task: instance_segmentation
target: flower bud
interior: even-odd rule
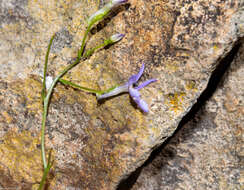
[[[113,43],[115,43],[121,40],[125,35],[123,34],[118,33],[116,34],[115,34],[110,37],[110,41]]]
[[[117,6],[123,4],[123,3],[127,3],[129,1],[127,0],[112,0],[111,2],[113,6]]]
[[[118,33],[113,35],[112,36],[104,41],[104,45],[107,46],[115,43],[121,40],[125,35],[123,34]]]
[[[103,8],[99,9],[99,10],[89,17],[88,22],[88,27],[90,27],[97,22],[102,20],[105,16],[107,16],[111,9],[122,4],[127,2],[129,0],[111,0],[110,2],[106,4]]]
[[[101,20],[109,13],[110,9],[106,6],[96,12],[92,15],[89,17],[88,22],[88,27],[90,27],[95,23]]]

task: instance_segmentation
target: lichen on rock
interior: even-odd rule
[[[0,146],[0,151],[1,163],[5,165],[1,165],[1,170],[4,171],[5,175],[10,175],[14,181],[20,183],[22,182],[31,184],[40,182],[42,171],[40,156],[40,150],[38,147],[39,143],[39,137],[32,134],[28,131],[24,131],[19,133],[15,130],[7,132],[2,139]]]
[[[118,9],[89,35],[90,38],[86,48],[89,48],[118,32],[127,34],[125,38],[120,42],[106,49],[101,50],[80,64],[67,74],[65,78],[83,86],[99,89],[107,89],[116,84],[122,84],[141,67],[141,61],[145,62],[145,72],[142,77],[142,81],[152,78],[157,78],[158,82],[140,91],[144,100],[148,103],[150,110],[149,114],[145,115],[134,105],[127,93],[98,103],[94,95],[76,90],[59,84],[55,88],[50,105],[47,123],[46,144],[48,148],[53,148],[55,153],[55,165],[53,169],[54,180],[50,182],[50,189],[66,189],[70,188],[93,189],[115,189],[121,180],[143,163],[148,157],[152,150],[173,134],[183,116],[187,114],[207,85],[212,72],[221,59],[231,50],[237,40],[243,36],[243,13],[240,0],[236,1],[177,1],[173,0],[165,1],[153,0],[148,1],[130,0],[128,4]],[[54,77],[68,64],[72,62],[77,55],[85,29],[88,16],[94,13],[99,5],[97,0],[85,1],[52,1],[48,0],[38,1],[13,1],[1,3],[0,8],[0,18],[4,17],[4,22],[0,22],[0,53],[1,57],[0,66],[0,136],[2,141],[11,130],[14,137],[29,140],[33,143],[33,139],[21,134],[26,130],[37,138],[40,132],[42,107],[40,97],[41,80],[48,41],[55,32],[59,33],[56,43],[50,54],[48,75]],[[23,173],[23,168],[17,169],[9,166],[7,157],[0,157],[0,165],[6,165],[10,175],[0,176],[0,180],[7,177],[15,180],[19,185],[21,179],[25,179],[27,183],[38,180],[38,175],[31,173],[30,169],[34,161],[26,159],[28,169]],[[39,151],[37,147],[34,157],[41,167],[41,157],[35,157]],[[0,144],[6,155],[10,154],[11,150]],[[13,21],[9,21],[11,14],[15,14]],[[225,107],[233,109],[226,101]],[[14,158],[20,153],[15,149]],[[15,143],[10,140],[8,146]],[[24,149],[25,145],[19,145]],[[12,9],[17,11],[11,13]]]
[[[242,45],[237,45],[234,49],[234,58],[225,62],[225,66],[230,64],[230,67],[225,73],[221,73],[222,78],[212,96],[205,102],[201,102],[202,106],[193,114],[189,118],[188,122],[180,126],[180,128],[168,142],[154,153],[149,162],[142,168],[136,172],[137,182],[128,180],[126,184],[135,183],[130,189],[127,185],[126,189],[137,190],[160,189],[168,189],[173,190],[179,187],[183,189],[205,189],[209,190],[216,189],[228,189],[233,190],[238,189],[242,189],[243,184],[242,175],[242,163],[241,158],[243,154],[242,146],[243,126],[244,116],[243,112],[244,102],[243,100],[244,96],[244,67],[243,63],[244,55],[244,45],[242,40]],[[219,81],[219,78],[214,79]]]

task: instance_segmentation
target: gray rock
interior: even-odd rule
[[[241,0],[235,1],[172,1],[147,1],[131,0],[128,4],[119,8],[90,34],[87,49],[98,44],[116,32],[125,33],[126,37],[120,42],[107,49],[98,51],[87,60],[80,64],[64,77],[69,80],[81,85],[97,89],[107,89],[116,84],[122,84],[133,74],[138,72],[141,62],[145,62],[146,68],[142,80],[156,77],[159,81],[141,90],[142,97],[148,104],[151,110],[148,115],[143,114],[133,103],[127,93],[116,97],[99,104],[94,95],[72,89],[58,84],[53,94],[48,117],[46,135],[46,146],[53,149],[55,163],[49,182],[51,189],[66,189],[71,188],[99,190],[104,189],[108,190],[115,189],[118,184],[147,159],[153,149],[161,144],[172,135],[181,120],[188,112],[206,87],[213,70],[233,47],[235,43],[243,36],[243,5]],[[75,59],[86,25],[86,18],[97,10],[98,1],[52,1],[48,0],[38,1],[10,1],[0,1],[0,15],[1,19],[0,36],[0,138],[0,169],[5,177],[11,178],[13,182],[21,186],[32,184],[37,185],[41,178],[42,168],[39,138],[42,112],[41,97],[41,79],[48,42],[54,33],[58,33],[58,37],[51,52],[49,62],[48,75],[54,77],[68,64]]]
[[[243,163],[243,143],[244,103],[243,99],[244,95],[244,66],[243,62],[244,58],[244,44],[242,44],[228,71],[223,77],[217,89],[212,96],[197,113],[193,118],[180,128],[161,150],[157,150],[157,154],[143,167],[137,171],[137,175],[138,179],[131,189],[127,185],[126,189],[137,190],[161,190],[166,189],[170,190],[181,189],[217,190],[218,189],[223,190],[227,189],[234,190],[241,190],[244,184],[242,179]],[[130,184],[128,179],[127,184]]]

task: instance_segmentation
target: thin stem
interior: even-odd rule
[[[48,106],[49,102],[53,89],[60,78],[72,68],[79,63],[79,62],[81,58],[77,57],[76,61],[72,64],[68,66],[60,73],[57,76],[53,81],[50,87],[44,100],[44,107],[42,121],[41,138],[41,145],[42,157],[44,168],[44,170],[47,166],[45,154],[45,127],[46,121],[48,110]]]
[[[104,11],[102,15],[101,14],[97,15],[99,17],[96,17],[89,23],[84,35],[81,46],[78,52],[77,58],[73,64],[67,66],[64,70],[59,73],[53,81],[50,87],[46,93],[46,78],[48,59],[52,42],[53,42],[54,36],[51,38],[49,43],[48,48],[45,59],[44,72],[43,80],[42,91],[41,95],[43,103],[43,114],[42,118],[41,135],[41,153],[43,162],[44,170],[43,177],[41,183],[39,187],[39,190],[41,190],[45,184],[46,178],[51,167],[50,161],[51,159],[51,155],[49,154],[48,160],[48,164],[46,160],[45,147],[45,130],[48,111],[49,102],[54,88],[56,85],[58,81],[68,84],[87,91],[98,94],[101,94],[108,91],[98,91],[84,87],[81,87],[77,85],[76,86],[72,83],[61,79],[66,73],[78,64],[81,60],[81,58],[86,58],[90,56],[94,51],[107,45],[114,43],[113,41],[109,40],[105,40],[103,44],[101,44],[98,46],[89,50],[84,54],[85,50],[85,46],[88,35],[92,27],[92,25],[101,20],[107,15],[111,8],[112,7],[106,7],[108,8]],[[116,87],[114,87],[109,89],[109,91],[110,91]]]
[[[44,168],[44,172],[47,166],[45,154],[45,125],[47,114],[47,107],[45,101],[44,102],[44,107],[42,119],[42,123],[41,134],[41,149],[42,159]]]
[[[78,56],[73,64],[67,66],[63,71],[59,73],[55,79],[53,81],[43,101],[44,107],[42,120],[41,137],[41,146],[42,158],[43,162],[44,170],[46,169],[47,165],[45,154],[45,129],[48,110],[49,101],[54,88],[60,78],[66,73],[80,62],[84,48],[86,39],[90,29],[90,27],[88,27],[85,33],[80,50],[78,52]],[[86,57],[90,56],[93,52],[88,53],[90,54],[86,54]]]
[[[43,82],[41,96],[42,94],[42,100],[44,100],[46,93],[46,77],[47,69],[48,59],[52,43],[53,43],[53,40],[55,36],[55,33],[51,38],[49,42],[48,48],[46,53],[45,60],[44,68],[43,77]]]
[[[48,90],[46,95],[44,99],[43,100],[44,107],[42,120],[41,137],[41,147],[42,157],[44,169],[48,166],[47,165],[45,154],[45,128],[48,111],[48,107],[51,95],[53,91],[53,90],[57,83],[63,76],[65,74],[74,67],[80,62],[81,58],[86,58],[93,54],[93,52],[97,50],[110,44],[114,43],[114,42],[110,40],[106,40],[101,44],[87,51],[85,55],[83,55],[85,44],[88,34],[92,26],[92,24],[90,24],[85,32],[82,42],[81,48],[79,49],[77,58],[73,64],[67,66],[63,71],[59,73],[53,81],[49,89]],[[92,93],[101,94],[107,91],[100,91],[102,92],[97,91],[96,93],[95,91]],[[80,88],[84,90],[86,89],[86,91],[93,90],[84,87]],[[47,57],[46,60],[47,62],[49,53],[47,53]],[[113,89],[114,89],[114,87],[110,88]],[[53,42],[51,41],[50,40],[51,43],[50,44]],[[46,62],[44,63],[47,64]]]
[[[42,120],[41,137],[41,151],[43,163],[44,169],[44,172],[47,166],[45,155],[45,125],[47,114],[47,106],[45,102],[46,94],[46,79],[47,67],[49,55],[52,43],[55,36],[55,33],[50,40],[49,43],[45,59],[44,69],[43,80],[42,90],[41,95],[43,103],[43,115]]]
[[[48,174],[50,170],[52,165],[51,158],[51,152],[50,150],[48,158],[48,162],[47,166],[44,170],[44,171],[40,184],[38,188],[38,190],[42,190],[44,187],[46,180]]]
[[[62,79],[61,78],[67,71],[66,72],[62,74],[58,80],[65,85],[69,85],[75,88],[77,88],[91,93],[100,94],[107,92],[107,90],[105,91],[100,91],[92,89],[85,87],[80,86],[69,81]],[[86,58],[90,56],[97,50],[106,46],[111,43],[113,43],[107,40],[104,41],[104,42],[97,46],[88,50],[87,51],[85,55],[83,55],[83,58]],[[74,64],[72,64],[70,69],[75,66],[77,64],[72,65]],[[81,46],[81,50],[82,48],[84,46]],[[52,87],[51,85],[50,90]],[[114,88],[113,86],[112,88]]]
[[[95,51],[104,47],[108,45],[107,41],[104,41],[104,43],[102,43],[97,46],[86,51],[85,55],[83,55],[84,60],[86,58],[87,58],[92,55]]]
[[[93,89],[92,89],[85,87],[83,87],[74,83],[71,82],[63,79],[59,79],[59,81],[65,85],[68,85],[73,87],[74,88],[75,88],[86,91],[87,92],[88,92],[100,95],[101,94],[106,93],[116,88],[117,86],[118,85],[111,87],[113,88],[110,88],[106,90],[99,90],[101,91]]]
[[[99,91],[85,87],[83,87],[69,81],[63,79],[59,79],[59,81],[65,85],[68,85],[73,87],[79,89],[86,91],[86,92],[95,93],[95,94],[101,92]]]
[[[82,57],[85,45],[86,40],[89,32],[90,32],[91,26],[90,24],[87,28],[87,30],[86,30],[83,38],[81,47],[79,51],[78,52],[78,59],[80,59]]]

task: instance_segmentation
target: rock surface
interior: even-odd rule
[[[105,190],[115,189],[118,183],[147,159],[153,148],[159,145],[172,135],[181,119],[190,109],[207,85],[212,72],[221,59],[230,51],[235,43],[244,33],[242,1],[222,1],[216,0],[210,1],[167,1],[153,0],[147,1],[131,0],[129,4],[122,7],[114,12],[114,17],[107,19],[94,30],[88,43],[87,48],[95,45],[116,32],[125,33],[126,37],[122,41],[106,50],[100,50],[87,60],[79,65],[64,77],[81,85],[98,89],[106,89],[116,84],[122,84],[130,76],[138,71],[142,61],[146,62],[146,70],[142,79],[157,78],[158,82],[140,91],[143,98],[149,105],[151,112],[147,115],[140,112],[130,100],[128,93],[108,100],[101,104],[97,103],[95,96],[60,85],[56,87],[50,106],[47,125],[46,146],[54,150],[55,163],[49,181],[49,189],[69,189],[76,188],[80,189]],[[79,48],[86,24],[85,20],[98,8],[98,1],[78,1],[74,0],[64,1],[0,0],[0,53],[1,57],[0,66],[0,168],[1,172],[0,181],[3,187],[18,186],[24,189],[36,188],[41,177],[40,131],[42,107],[40,95],[41,91],[41,78],[46,50],[49,39],[53,34],[57,33],[50,55],[48,75],[55,76],[69,63],[73,62]],[[8,179],[9,183],[2,183]]]
[[[159,190],[163,189],[172,190],[181,189],[196,190],[194,189],[203,190],[240,190],[244,187],[243,174],[243,158],[244,154],[243,149],[244,109],[244,45],[243,43],[237,55],[231,64],[230,68],[224,76],[217,89],[213,95],[190,121],[181,127],[165,146],[158,152],[157,156],[152,159],[151,163],[140,169],[137,173],[138,179],[132,188],[126,188],[133,190]]]

